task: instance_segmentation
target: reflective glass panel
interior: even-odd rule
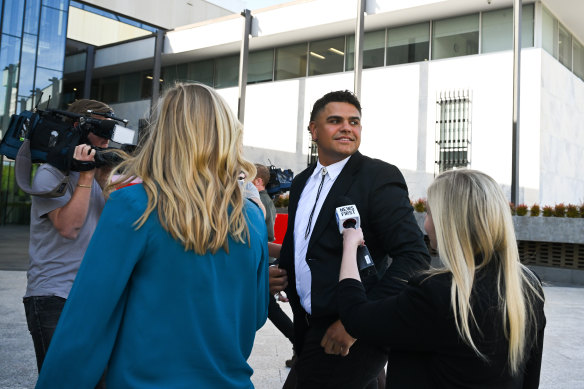
[[[568,68],[572,70],[572,36],[564,26],[560,24],[559,27],[558,58],[561,63]]]
[[[23,40],[22,57],[22,70],[19,82],[19,95],[29,97],[32,93],[33,88],[36,51],[37,35],[24,34]]]
[[[478,54],[479,24],[479,14],[470,15],[435,21],[433,24],[432,59],[438,59],[468,55]]]
[[[298,44],[279,48],[276,49],[275,74],[275,80],[281,80],[306,76],[307,52],[307,44],[305,43]]]
[[[309,45],[309,70],[308,75],[310,76],[338,72],[342,72],[344,64],[345,38],[340,36],[339,38],[335,38],[312,42]]]
[[[54,8],[65,11],[68,9],[69,4],[69,0],[43,0],[43,4],[44,6],[48,6]]]
[[[15,110],[14,101],[6,101],[6,97],[12,98],[12,96],[16,94],[16,88],[18,77],[18,66],[20,46],[20,39],[13,37],[4,35],[0,38],[2,39],[2,44],[0,48],[0,68],[2,71],[2,81],[0,84],[0,115],[2,119],[2,128],[6,128],[8,124],[11,114],[16,113]],[[10,91],[6,89],[10,87]]]
[[[24,30],[25,33],[37,34],[38,32],[40,16],[40,10],[41,0],[27,0],[26,3],[25,17]]]
[[[41,14],[41,26],[39,36],[39,42],[37,64],[39,66],[51,69],[62,70],[64,65],[66,35],[67,17],[67,13],[47,7],[43,7]]]
[[[558,45],[558,39],[556,38],[558,29],[558,23],[556,19],[546,10],[548,9],[543,8],[542,19],[542,47],[549,53],[557,59]]]
[[[137,72],[120,76],[119,81],[119,102],[128,102],[141,100],[140,99],[141,73]]]
[[[177,64],[179,65],[164,66],[161,70],[164,85],[172,86],[175,82],[180,81],[187,81],[188,79],[187,75],[188,69],[188,64]]]
[[[190,81],[194,81],[202,83],[209,86],[213,86],[214,70],[214,65],[213,60],[206,60],[188,64],[188,78]]]
[[[584,46],[578,42],[579,41],[574,40],[574,44],[573,71],[574,73],[584,81]]]
[[[514,17],[512,8],[508,8],[500,10],[488,12],[484,12],[482,16],[482,32],[481,36],[482,42],[482,52],[486,53],[505,50],[513,50],[513,27]],[[527,5],[523,7],[521,19],[521,31],[522,29],[521,41],[522,47],[533,47],[533,5]]]
[[[429,56],[429,22],[406,26],[388,29],[387,34],[387,65],[392,65],[416,62],[428,60]]]
[[[222,88],[236,86],[238,85],[239,75],[239,55],[234,55],[236,56],[232,56],[221,58],[215,60],[215,73],[214,86],[217,88]]]
[[[42,97],[39,101],[47,103],[50,99],[50,108],[54,108],[59,107],[59,103],[62,81],[62,72],[50,69],[38,68],[37,66],[36,75],[36,89],[42,91]],[[35,99],[39,99],[39,96],[37,92]],[[46,103],[44,107],[46,109]]]
[[[8,34],[20,37],[22,34],[22,24],[24,8],[24,1],[20,0],[17,1],[13,0],[4,1],[4,9],[2,17],[2,33]]]
[[[250,53],[248,57],[248,84],[270,81],[272,81],[273,75],[274,49],[267,50]]]
[[[385,30],[380,30],[378,31],[367,32],[364,34],[363,53],[363,67],[364,69],[376,67],[380,67],[384,65],[385,45]],[[347,37],[347,50],[345,70],[349,71],[354,69],[355,38],[352,35]]]
[[[105,78],[100,80],[99,92],[100,100],[108,104],[118,102],[119,76],[115,76],[113,77]]]

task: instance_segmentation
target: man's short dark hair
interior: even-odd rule
[[[361,116],[361,106],[359,100],[355,94],[348,90],[342,91],[333,91],[326,94],[315,102],[312,109],[310,116],[310,122],[314,121],[319,112],[323,110],[328,103],[335,102],[341,102],[350,104],[354,106],[358,111]]]
[[[255,164],[257,172],[256,174],[256,178],[258,178],[262,179],[264,187],[265,185],[266,187],[270,180],[270,172],[268,168],[264,165],[259,164]]]

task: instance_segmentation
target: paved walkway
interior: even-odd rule
[[[37,378],[35,357],[32,342],[26,326],[22,302],[26,284],[26,248],[28,233],[26,228],[0,226],[0,388],[7,389],[33,388]],[[549,285],[545,287],[547,325],[545,337],[541,384],[540,389],[584,389],[584,288],[564,285]],[[252,381],[257,389],[276,389],[281,387],[289,371],[284,365],[284,361],[291,357],[292,347],[269,321],[257,333],[253,351],[249,361],[254,371]],[[290,314],[289,306],[283,303],[283,308]]]

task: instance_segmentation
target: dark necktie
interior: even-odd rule
[[[312,220],[314,213],[323,185],[327,172],[326,168],[324,166],[321,171],[321,174],[322,178],[320,184],[318,188],[317,194],[313,208],[309,217],[307,228],[305,234],[305,239],[307,239],[310,234],[311,228]]]

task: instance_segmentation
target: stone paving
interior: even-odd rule
[[[6,226],[0,226],[0,388],[5,389],[33,388],[37,377],[35,357],[32,342],[27,329],[22,300],[26,285],[26,251],[28,231],[25,227],[10,228]],[[584,389],[584,287],[549,283],[545,288],[547,325],[545,337],[540,389]],[[283,363],[292,356],[292,347],[286,338],[269,321],[258,331],[249,363],[254,370],[252,381],[257,389],[276,389],[282,387],[289,370]],[[282,304],[285,311],[291,314],[288,304]]]

